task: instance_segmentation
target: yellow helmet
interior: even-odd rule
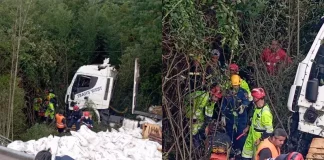
[[[49,102],[50,99],[50,95],[47,95],[46,98]]]
[[[239,75],[232,75],[231,78],[231,82],[233,86],[236,86],[241,84],[241,79]]]

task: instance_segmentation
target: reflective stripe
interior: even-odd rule
[[[201,72],[189,72],[189,75],[201,75]]]
[[[208,79],[212,77],[212,75],[210,75],[205,78]]]
[[[276,63],[272,63],[268,62],[266,63],[269,67],[271,65],[276,66]]]
[[[271,133],[273,131],[273,127],[271,126],[263,126],[262,123],[262,113],[266,112],[270,112],[271,115],[271,112],[267,104],[266,106],[265,106],[261,109],[259,109],[255,110],[254,117],[253,115],[253,120],[252,124],[254,129],[259,130],[267,131],[267,133]]]
[[[255,131],[258,132],[265,132],[267,130],[254,128]]]

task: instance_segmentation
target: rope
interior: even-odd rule
[[[126,107],[124,111],[120,111],[110,106],[111,109],[115,112],[121,114],[125,114],[128,110],[128,106],[127,109]]]

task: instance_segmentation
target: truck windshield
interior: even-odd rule
[[[91,89],[96,85],[98,78],[98,77],[83,75],[77,75],[77,76],[73,84],[73,89],[72,89],[75,94]]]

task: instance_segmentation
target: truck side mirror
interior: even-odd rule
[[[315,103],[317,101],[318,91],[319,82],[318,79],[314,78],[315,79],[310,80],[307,82],[306,93],[305,98],[309,101],[313,103]]]

